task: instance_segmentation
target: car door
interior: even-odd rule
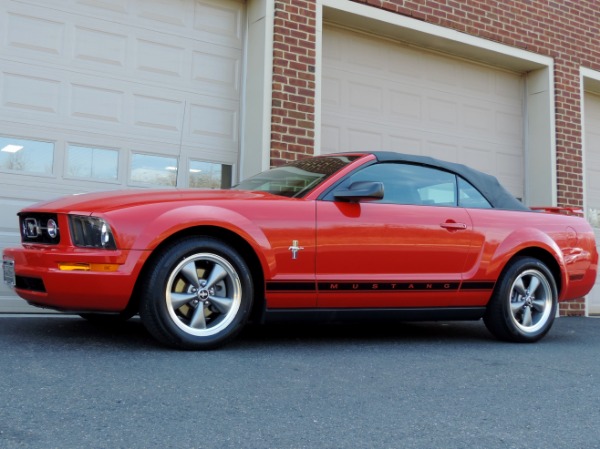
[[[459,288],[466,261],[472,249],[473,228],[468,214],[465,209],[457,207],[457,177],[452,173],[425,166],[401,163],[377,163],[369,166],[349,176],[335,189],[346,189],[356,183],[381,182],[384,188],[383,198],[376,200],[367,198],[357,201],[342,201],[335,198],[335,190],[327,194],[317,205],[317,240],[316,271],[319,307],[427,307],[452,305]]]

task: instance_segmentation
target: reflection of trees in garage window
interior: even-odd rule
[[[177,178],[178,162],[176,158],[163,156],[152,155],[137,153],[133,153],[131,162],[130,181],[134,183],[138,183],[150,185],[163,186],[176,186]]]
[[[53,170],[54,150],[54,143],[41,141],[4,137],[0,136],[0,170],[15,171],[31,173],[52,174]]]
[[[69,146],[67,153],[67,165],[66,176],[90,179],[115,181],[118,177],[118,160],[119,154],[117,150],[76,146]]]
[[[225,188],[229,188],[231,185],[231,166],[215,163],[193,160],[189,160],[189,187],[196,188],[218,189]]]

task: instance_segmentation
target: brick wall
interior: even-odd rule
[[[273,95],[271,149],[271,164],[275,166],[305,156],[313,154],[315,133],[314,126],[315,115],[316,15],[316,5],[314,1],[287,0],[275,2],[273,73]]]
[[[581,316],[585,315],[585,302],[582,298],[582,300],[572,301],[560,303],[560,316]]]
[[[500,43],[551,57],[555,63],[555,82],[558,204],[564,206],[583,206],[582,155],[582,133],[579,71],[581,66],[600,71],[600,34],[597,29],[600,15],[600,0],[523,0],[519,1],[473,0],[352,0],[361,3]],[[272,164],[276,165],[313,153],[314,135],[315,52],[316,8],[315,0],[275,0],[275,27],[272,144]],[[583,314],[583,301],[576,301],[561,307],[565,314]]]

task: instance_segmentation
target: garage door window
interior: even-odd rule
[[[0,170],[21,172],[39,174],[53,174],[54,148],[54,143],[48,142],[12,138],[0,136]]]
[[[192,188],[197,188],[218,189],[231,187],[231,179],[232,167],[228,165],[195,160],[190,160],[189,165],[189,186]]]
[[[176,187],[178,164],[177,159],[172,157],[133,153],[132,155],[130,179],[132,183],[136,183],[148,185]]]
[[[71,145],[68,149],[67,154],[67,164],[66,175],[71,177],[110,181],[116,181],[118,178],[118,162],[119,154],[117,150],[76,146]]]

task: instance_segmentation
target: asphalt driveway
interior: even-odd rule
[[[600,448],[600,318],[560,318],[544,341],[534,344],[508,344],[493,340],[481,322],[366,325],[274,326],[249,328],[233,344],[213,352],[185,352],[162,348],[147,334],[138,319],[113,328],[94,325],[76,317],[0,316],[0,448],[489,448]]]

